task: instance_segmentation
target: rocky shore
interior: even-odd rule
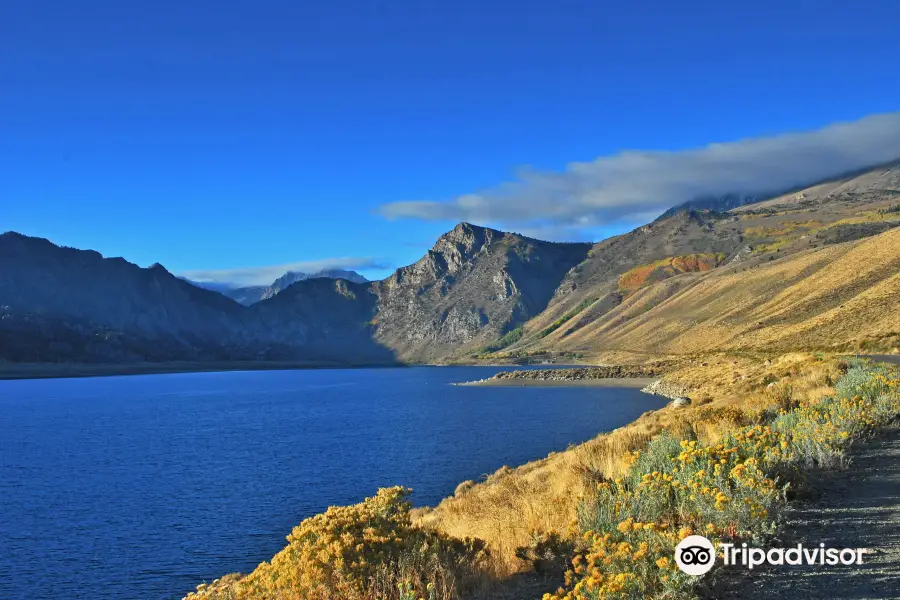
[[[685,389],[678,385],[666,382],[661,380],[658,380],[641,389],[642,392],[667,398],[672,400],[672,405],[677,407],[690,405],[691,401]]]
[[[640,387],[642,392],[670,399],[672,405],[677,407],[690,405],[691,401],[685,389],[678,385],[659,380],[673,365],[664,362],[647,365],[614,365],[554,369],[516,370],[500,372],[489,378],[477,381],[467,382],[461,385],[482,385],[486,386],[507,385],[604,385],[628,387]]]
[[[541,385],[561,385],[645,387],[650,385],[670,368],[669,364],[657,363],[649,365],[618,365],[547,369],[520,370],[502,371],[489,378],[462,383],[461,385],[505,386],[514,385],[528,386]]]
[[[488,380],[502,380],[515,379],[553,381],[571,381],[605,379],[644,378],[650,378],[662,376],[668,370],[668,365],[659,364],[651,365],[619,365],[583,367],[559,369],[542,369],[503,371],[493,376]]]

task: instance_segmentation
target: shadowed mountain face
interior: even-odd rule
[[[241,324],[242,308],[218,293],[197,288],[175,277],[158,264],[145,270],[120,258],[103,258],[99,253],[59,247],[44,239],[27,237],[14,233],[0,234],[0,309],[3,313],[0,329],[3,334],[2,357],[16,361],[20,352],[25,354],[24,359],[100,361],[138,359],[148,355],[161,360],[171,355],[178,358],[225,358]]]
[[[286,301],[260,310],[251,310],[214,291],[202,289],[170,274],[160,264],[144,269],[119,258],[104,258],[96,252],[59,247],[46,240],[10,232],[0,236],[0,359],[30,362],[128,362],[135,361],[289,359],[375,362],[392,360],[391,352],[366,341],[368,336],[331,336],[349,322],[344,285],[354,285],[342,280],[312,279],[307,290],[315,292],[292,305]],[[342,339],[348,344],[348,352],[342,355],[336,349]],[[364,313],[367,303],[357,303]]]
[[[48,241],[7,232],[0,239],[0,341],[0,359],[20,361],[250,360],[311,360],[362,363],[441,358],[476,340],[488,339],[542,311],[565,272],[585,256],[589,244],[552,244],[464,224],[442,237],[425,258],[382,282],[353,282],[345,278],[347,272],[324,272],[312,277],[292,273],[273,283],[271,296],[247,308],[214,291],[203,289],[176,277],[157,264],[145,270],[120,258],[104,258],[96,252],[61,248]]]
[[[250,340],[265,340],[270,347],[267,358],[291,358],[300,349],[314,349],[314,358],[330,361],[358,363],[377,362],[392,362],[396,360],[393,350],[373,340],[373,324],[377,310],[377,299],[370,284],[356,283],[343,279],[316,277],[297,282],[271,298],[250,306],[251,324],[246,333]]]

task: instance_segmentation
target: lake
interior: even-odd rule
[[[72,379],[0,381],[0,599],[178,600],[200,583],[234,571],[247,572],[282,548],[293,525],[331,505],[357,503],[380,487],[398,484],[413,487],[416,505],[431,505],[451,494],[460,481],[480,478],[502,466],[522,464],[624,424],[648,410],[661,407],[665,401],[630,388],[464,387],[447,384],[487,377],[502,369],[487,367],[419,367],[413,368],[199,373]]]

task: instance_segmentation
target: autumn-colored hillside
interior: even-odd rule
[[[720,265],[726,256],[722,253],[698,253],[682,256],[670,257],[645,265],[641,265],[631,269],[622,275],[617,282],[620,291],[627,294],[647,285],[673,276],[681,273],[709,271]]]
[[[569,335],[554,341],[562,351],[640,350],[657,354],[677,354],[715,350],[755,349],[774,352],[793,350],[892,350],[900,345],[900,228],[868,239],[809,250],[781,259],[765,262],[748,268],[736,263],[715,271],[662,281],[638,290],[613,309]]]

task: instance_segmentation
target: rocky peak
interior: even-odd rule
[[[505,234],[499,231],[475,225],[465,222],[461,222],[450,231],[440,237],[426,258],[432,263],[432,271],[436,274],[445,271],[450,274],[454,274],[480,254],[488,249],[494,241],[501,239]]]
[[[476,225],[466,222],[460,222],[451,230],[440,237],[435,244],[435,248],[447,243],[454,244],[463,244],[469,246],[475,244],[488,242],[497,237],[502,237],[504,233],[493,229]]]

